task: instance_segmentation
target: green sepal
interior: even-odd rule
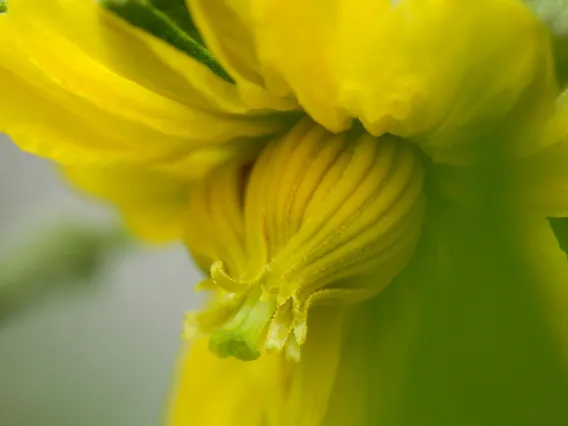
[[[106,8],[129,23],[163,40],[177,49],[189,55],[211,69],[213,73],[229,82],[234,83],[230,76],[201,42],[201,38],[198,34],[186,8],[183,8],[184,12],[180,12],[181,8],[181,2],[177,0],[102,0],[101,4]],[[160,6],[159,10],[156,5]]]
[[[7,5],[6,0],[0,0],[0,13],[3,13],[7,12]]]

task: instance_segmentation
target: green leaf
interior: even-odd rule
[[[157,9],[161,11],[173,21],[184,31],[203,46],[205,45],[194,23],[184,0],[149,0],[152,5]]]
[[[102,5],[129,23],[163,40],[207,66],[218,76],[229,82],[234,82],[229,75],[201,42],[201,38],[198,34],[185,7],[181,8],[180,1],[174,0],[103,0]],[[154,3],[159,4],[162,9],[155,7]]]

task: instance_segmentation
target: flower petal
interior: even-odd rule
[[[167,161],[200,147],[229,141],[237,137],[270,134],[280,127],[280,120],[264,116],[245,117],[252,112],[240,101],[236,87],[217,77],[205,66],[162,41],[140,31],[91,1],[51,0],[47,1],[23,0],[10,5],[10,13],[0,16],[0,90],[2,94],[0,105],[0,130],[9,134],[23,149],[69,164],[106,164],[113,162]]]
[[[171,402],[166,425],[171,426],[232,426],[236,421],[243,426],[263,426],[272,424],[267,422],[271,405],[278,405],[280,397],[278,389],[284,386],[281,360],[274,357],[266,357],[253,363],[227,359],[221,360],[208,350],[207,339],[201,339],[194,342],[188,352],[183,357],[176,388]]]
[[[171,403],[167,426],[233,426],[236,418],[241,426],[315,426],[321,424],[328,408],[328,401],[334,385],[340,358],[343,339],[343,315],[335,311],[321,308],[317,315],[313,315],[310,329],[313,334],[299,364],[289,362],[279,355],[268,355],[252,362],[243,362],[232,358],[220,359],[207,350],[207,339],[197,339],[183,359],[177,386]]]
[[[226,0],[186,0],[197,25],[206,42],[207,46],[224,66],[235,80],[246,103],[253,107],[260,108],[269,108],[279,110],[288,110],[296,107],[296,102],[292,99],[285,99],[273,96],[267,91],[261,65],[257,57],[255,49],[256,44],[251,26],[249,0],[230,1]]]
[[[247,63],[254,62],[254,69],[272,93],[282,97],[294,95],[308,114],[321,124],[335,132],[348,129],[353,119],[359,119],[373,136],[388,133],[416,139],[430,155],[436,156],[439,149],[444,161],[451,161],[455,153],[446,152],[449,147],[479,131],[480,123],[488,126],[504,118],[521,99],[524,107],[538,111],[552,106],[555,84],[547,29],[517,0],[483,0],[472,2],[465,11],[461,0],[360,0],[307,1],[303,0],[241,0],[235,3],[224,0],[195,0],[196,4],[206,4],[212,18],[219,11],[239,18],[243,34],[246,23],[253,35],[246,33],[246,41],[235,46],[230,36],[235,20],[227,18],[204,34],[207,43],[212,37],[223,48],[238,50]],[[536,97],[527,96],[536,80],[538,88]]]
[[[90,169],[69,167],[63,170],[64,175],[74,185],[96,197],[107,200],[116,205],[123,215],[125,222],[132,232],[143,239],[155,242],[162,242],[181,237],[184,231],[185,223],[187,219],[187,209],[189,183],[174,179],[162,173],[141,169],[121,168]]]

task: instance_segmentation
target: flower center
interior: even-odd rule
[[[216,172],[194,189],[192,196],[192,221],[186,242],[200,264],[209,269],[211,278],[204,285],[215,293],[209,310],[194,317],[202,331],[211,333],[210,347],[220,356],[232,356],[245,360],[254,359],[264,352],[284,352],[290,359],[299,360],[301,346],[306,341],[308,310],[312,304],[343,304],[363,301],[381,292],[409,261],[419,236],[426,203],[422,190],[423,173],[421,165],[413,149],[403,141],[390,137],[375,138],[363,132],[334,135],[307,119],[297,124],[289,133],[267,146],[244,180],[241,165],[230,165]]]

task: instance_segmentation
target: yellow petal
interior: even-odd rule
[[[234,162],[224,166],[217,170],[208,177],[197,182],[192,187],[188,208],[189,218],[184,240],[196,260],[207,271],[219,259],[223,259],[224,266],[230,271],[238,271],[240,266],[248,260],[244,246],[245,240],[244,219],[242,213],[242,198],[245,176],[243,163]],[[222,235],[224,238],[212,238],[216,235]]]
[[[243,164],[252,162],[267,143],[268,139],[264,137],[258,138],[238,138],[223,144],[217,144],[191,151],[179,156],[173,161],[156,165],[155,169],[182,180],[194,181],[205,176],[209,172],[220,165],[233,162]]]
[[[455,153],[445,151],[482,125],[490,125],[502,119],[522,100],[523,106],[537,112],[552,105],[555,86],[548,34],[544,26],[518,0],[479,0],[467,5],[458,0],[406,0],[394,2],[389,0],[315,0],[241,0],[233,3],[226,0],[202,0],[195,3],[207,4],[211,17],[219,10],[229,11],[252,29],[253,36],[247,35],[247,42],[239,45],[243,58],[253,58],[271,92],[283,96],[295,96],[310,116],[332,131],[346,130],[357,117],[374,136],[386,133],[415,138],[430,155],[437,156],[452,162]],[[230,19],[203,35],[209,40],[214,32],[229,37]],[[537,96],[527,96],[535,83],[538,87]],[[233,42],[213,34],[219,44]]]
[[[162,173],[148,170],[129,168],[114,168],[96,169],[76,168],[70,167],[63,170],[65,175],[73,184],[95,196],[109,201],[120,210],[128,227],[137,235],[142,238],[154,242],[160,242],[182,237],[187,219],[188,183],[174,179]]]
[[[296,103],[292,98],[286,99],[271,95],[267,89],[261,66],[256,54],[254,36],[251,31],[253,23],[250,19],[249,10],[249,0],[228,1],[224,0],[186,0],[196,23],[208,47],[236,81],[244,101],[252,107],[282,110],[288,110],[296,107]]]
[[[0,131],[7,133],[25,150],[68,164],[100,165],[111,162],[170,161],[201,147],[226,142],[238,137],[258,136],[273,132],[280,127],[279,119],[262,116],[245,116],[252,113],[240,100],[236,87],[217,77],[205,66],[162,41],[135,28],[91,1],[50,0],[21,0],[10,6],[10,13],[0,16],[0,90],[2,97],[0,104]]]
[[[280,377],[282,374],[280,361],[274,358],[267,358],[254,363],[246,363],[231,359],[222,360],[209,352],[206,339],[201,339],[193,343],[187,354],[183,355],[182,365],[178,371],[177,386],[171,403],[167,421],[167,426],[231,426],[237,423],[244,426],[264,426],[270,408],[267,399],[278,400],[278,387],[282,385]]]
[[[60,42],[69,49],[68,53],[78,54],[83,61],[90,61],[120,77],[167,98],[173,98],[181,103],[226,112],[244,112],[244,107],[238,99],[236,90],[233,85],[217,77],[204,65],[166,43],[130,25],[93,1],[55,0],[18,0],[11,5],[7,20],[21,25],[16,35],[31,48],[38,45],[38,54],[44,55],[40,47],[46,48],[50,40]],[[42,41],[36,38],[42,34],[49,38]]]
[[[312,317],[314,322],[309,326],[314,330],[314,338],[309,344],[300,364],[289,363],[280,355],[267,356],[253,362],[245,362],[232,359],[220,359],[208,351],[206,338],[197,340],[183,357],[176,388],[171,403],[167,422],[167,426],[231,426],[237,423],[244,426],[316,426],[321,424],[328,407],[328,401],[334,385],[343,341],[342,332],[343,316],[335,312],[322,310]]]

